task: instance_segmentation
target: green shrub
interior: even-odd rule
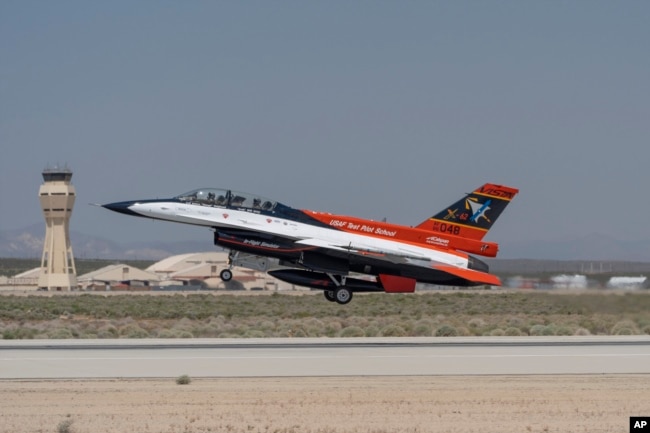
[[[275,325],[272,321],[268,320],[263,320],[257,324],[257,328],[263,331],[268,331],[273,330],[275,329]]]
[[[380,332],[378,327],[374,325],[370,325],[365,329],[365,333],[366,337],[376,337],[378,336]]]
[[[71,419],[67,419],[65,420],[60,422],[57,427],[57,432],[60,433],[72,433],[73,431],[72,425],[74,421]]]
[[[178,338],[178,332],[175,331],[170,329],[160,329],[156,334],[156,338],[161,338],[165,339],[174,338]]]
[[[3,330],[0,338],[9,340],[10,339],[31,339],[35,338],[40,333],[37,329],[25,327],[12,327]]]
[[[69,339],[74,338],[74,337],[70,329],[62,328],[58,328],[52,330],[48,332],[48,337],[51,339]]]
[[[469,320],[468,324],[471,330],[472,329],[482,328],[486,326],[486,321],[481,318],[473,318]]]
[[[417,325],[416,325],[413,331],[413,335],[416,336],[431,336],[432,334],[432,326],[428,324],[422,323]]]
[[[575,330],[574,335],[579,336],[586,336],[591,335],[590,331],[587,329],[580,327]]]
[[[590,317],[584,319],[579,322],[579,326],[588,330],[591,334],[595,335],[604,334],[609,334],[610,329],[611,325],[601,317]]]
[[[511,327],[506,328],[505,332],[503,333],[507,336],[521,336],[525,334],[519,329],[519,328],[511,326]]]
[[[106,339],[117,338],[118,338],[119,334],[119,333],[116,327],[112,325],[106,325],[101,327],[100,327],[97,333],[98,338]]]
[[[136,324],[128,324],[120,329],[119,332],[120,336],[126,338],[149,338],[149,333],[145,330]]]
[[[406,336],[407,334],[405,330],[400,326],[395,324],[390,324],[382,329],[381,332],[381,336],[388,337],[399,337]]]
[[[574,335],[574,333],[572,329],[568,326],[562,325],[555,327],[555,331],[554,335],[559,336],[567,336]]]
[[[181,385],[187,385],[191,383],[191,379],[190,378],[188,375],[181,375],[183,376],[179,376],[176,380],[176,384]]]
[[[550,326],[538,324],[537,325],[533,325],[530,329],[530,335],[533,336],[550,336],[554,335],[554,331],[552,327]]]
[[[324,330],[324,335],[328,337],[334,337],[338,336],[338,335],[342,329],[341,323],[337,322],[331,322],[326,325],[326,326]]]
[[[245,338],[264,338],[267,336],[266,335],[263,331],[259,330],[249,330],[242,336]]]
[[[356,326],[350,326],[343,329],[340,334],[340,337],[365,337],[366,335],[365,331],[360,327]]]
[[[508,318],[507,323],[508,327],[516,328],[519,329],[525,326],[525,320],[522,318],[517,316],[513,316],[513,317]]]
[[[435,335],[435,336],[440,337],[448,337],[457,336],[458,332],[456,328],[450,325],[446,324],[441,326],[436,330]]]
[[[640,333],[639,329],[633,321],[629,320],[623,320],[616,323],[611,330],[611,335],[636,335]]]

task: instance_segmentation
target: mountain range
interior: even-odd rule
[[[593,260],[650,262],[650,240],[622,241],[606,235],[592,234],[587,236],[559,241],[521,241],[501,242],[499,258],[504,259],[571,260]],[[124,259],[159,260],[172,255],[202,251],[209,251],[215,248],[210,238],[200,241],[160,242],[142,242],[120,243],[96,236],[92,236],[72,231],[70,236],[75,257],[89,259]],[[0,257],[15,258],[41,258],[44,240],[44,226],[40,223],[20,229],[0,231]]]
[[[203,251],[209,251],[215,249],[211,238],[207,237],[205,241],[155,242],[142,242],[120,243],[103,238],[71,231],[70,235],[73,252],[76,258],[87,259],[120,259],[143,260],[159,260],[173,255]],[[44,241],[44,234],[45,230],[43,224],[37,224],[21,229],[0,231],[0,257],[13,258],[40,258],[42,254]]]

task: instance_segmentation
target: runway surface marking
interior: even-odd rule
[[[503,355],[420,355],[416,356],[396,355],[372,355],[366,356],[363,358],[378,359],[396,359],[425,358],[434,359],[439,358],[443,359],[452,358],[556,358],[570,358],[577,357],[581,358],[598,357],[650,357],[649,353],[623,353],[619,354],[603,353],[597,354],[557,354],[551,355],[535,354],[525,355],[509,354]],[[291,359],[340,359],[355,358],[355,356],[183,356],[181,357],[75,357],[73,358],[80,361],[84,360],[88,361],[97,360],[150,360],[154,361],[163,359],[168,360],[220,360],[227,359],[231,360],[244,359],[253,359],[257,360],[270,359],[286,360]],[[0,358],[0,361],[67,361],[71,359],[70,357],[27,357],[21,358],[19,357]]]
[[[574,339],[573,344],[565,339],[532,341],[528,339],[507,338],[488,340],[483,344],[467,344],[467,340],[446,341],[441,344],[431,344],[430,339],[423,339],[421,345],[411,339],[408,344],[362,339],[339,344],[330,340],[274,344],[272,340],[234,344],[227,342],[212,342],[213,346],[206,347],[205,343],[180,343],[175,340],[152,342],[116,341],[105,343],[98,340],[85,344],[79,341],[69,342],[0,343],[0,379],[152,377],[176,377],[180,374],[188,374],[197,377],[255,377],[346,376],[367,375],[384,376],[434,375],[581,374],[650,374],[650,340],[640,336],[634,343],[628,339],[606,338],[586,342]]]

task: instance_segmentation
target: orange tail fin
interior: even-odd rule
[[[487,183],[445,209],[418,225],[417,228],[478,240],[483,238],[506,207],[519,191],[518,189],[506,186]]]

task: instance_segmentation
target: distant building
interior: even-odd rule
[[[508,288],[531,289],[536,289],[541,288],[540,279],[538,278],[527,277],[517,276],[512,276],[514,277],[507,278],[504,284],[504,286]]]
[[[553,285],[553,288],[564,289],[584,289],[588,287],[588,281],[585,275],[574,274],[576,275],[558,275],[551,278],[551,281]]]
[[[13,276],[11,279],[8,279],[8,283],[14,286],[37,286],[42,272],[42,268],[37,267]]]
[[[82,289],[89,290],[126,290],[130,289],[141,290],[146,289],[160,280],[160,277],[154,273],[149,272],[124,264],[115,264],[101,268],[78,277],[78,282]]]
[[[197,290],[202,289],[225,290],[265,290],[269,291],[307,289],[280,281],[263,272],[238,267],[232,269],[233,279],[225,283],[220,277],[220,272],[228,267],[228,253],[220,251],[185,254],[169,257],[154,264],[144,270],[125,264],[112,264],[75,278],[76,284],[72,289],[96,291],[111,290]],[[2,285],[28,289],[37,287],[43,272],[43,268],[35,268],[12,277],[0,279]]]
[[[643,276],[634,277],[622,276],[612,277],[608,280],[607,286],[608,288],[617,289],[623,289],[630,290],[641,289],[647,287],[647,277]]]
[[[189,285],[199,285],[204,288],[213,289],[240,290],[293,290],[297,288],[287,283],[279,281],[265,273],[239,267],[233,268],[233,279],[229,282],[223,282],[219,276],[222,270],[229,267],[228,262],[228,253],[221,251],[206,252],[177,255],[162,260],[148,267],[147,271],[157,274],[160,278],[159,286],[176,285],[180,284]]]

